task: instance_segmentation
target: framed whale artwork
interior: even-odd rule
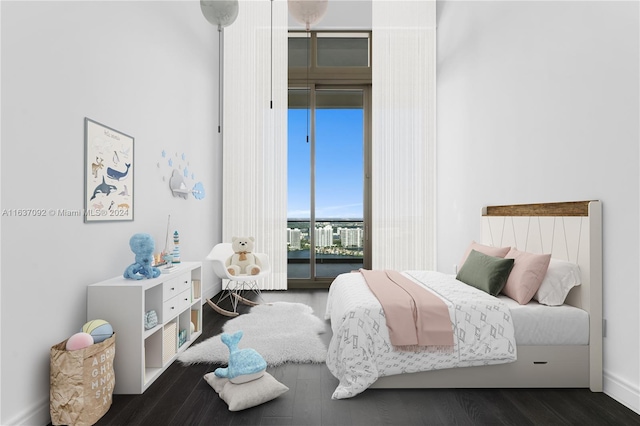
[[[134,217],[134,138],[121,132],[85,117],[84,127],[85,141],[85,186],[84,219],[85,223],[111,221],[132,221]]]

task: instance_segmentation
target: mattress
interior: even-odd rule
[[[517,357],[515,336],[513,322],[509,309],[498,299],[442,273],[430,271],[405,271],[406,276],[440,296],[447,306],[454,330],[454,345],[451,351],[425,348],[414,351],[395,351],[390,342],[383,309],[365,282],[361,274],[351,273],[342,274],[335,279],[329,290],[325,318],[330,318],[333,334],[328,350],[326,364],[330,371],[340,382],[333,394],[332,399],[350,398],[362,392],[380,377],[391,375],[457,367],[500,364],[514,362]]]
[[[511,312],[514,328],[516,343],[523,346],[540,345],[589,345],[589,316],[586,311],[569,305],[553,306],[548,306],[532,301],[525,305],[521,305],[503,294],[498,297],[503,303],[505,303]]]

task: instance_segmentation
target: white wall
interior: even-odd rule
[[[605,392],[640,413],[639,362],[639,190],[639,7],[637,2],[468,2],[448,1],[438,3],[437,127],[438,131],[438,268],[450,273],[470,240],[479,238],[481,208],[485,205],[598,199],[603,202],[604,274],[604,315],[607,321],[607,335],[604,341]]]
[[[202,17],[198,1],[92,2],[1,2],[2,106],[1,209],[39,208],[76,209],[83,208],[84,120],[85,116],[135,137],[135,221],[85,224],[79,217],[2,217],[1,382],[1,425],[49,423],[49,347],[71,336],[86,320],[86,285],[121,274],[134,260],[127,241],[135,232],[148,232],[155,238],[157,249],[164,246],[167,217],[171,214],[171,229],[180,231],[182,260],[202,260],[221,236],[221,148],[217,132],[217,30]],[[207,194],[203,200],[173,198],[163,177],[170,170],[160,155],[164,149],[169,157],[184,153],[190,169],[204,185]],[[205,278],[205,291],[213,291],[213,277]]]

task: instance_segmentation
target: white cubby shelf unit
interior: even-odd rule
[[[87,320],[100,319],[108,321],[112,326],[117,336],[114,364],[115,376],[114,394],[141,394],[157,379],[168,366],[202,334],[202,262],[182,262],[175,265],[172,273],[162,273],[158,278],[136,280],[117,277],[87,286]],[[158,319],[156,327],[145,329],[145,313],[154,310]]]

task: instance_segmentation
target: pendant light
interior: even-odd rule
[[[219,34],[219,89],[218,128],[218,133],[221,133],[222,114],[223,102],[223,38],[224,36],[223,31],[224,27],[231,25],[237,18],[239,9],[239,4],[238,0],[200,0],[200,4],[202,12],[207,21],[216,26],[217,26]]]
[[[289,11],[296,21],[305,25],[307,33],[310,30],[311,26],[320,21],[326,13],[328,4],[328,0],[288,0],[288,7]]]

